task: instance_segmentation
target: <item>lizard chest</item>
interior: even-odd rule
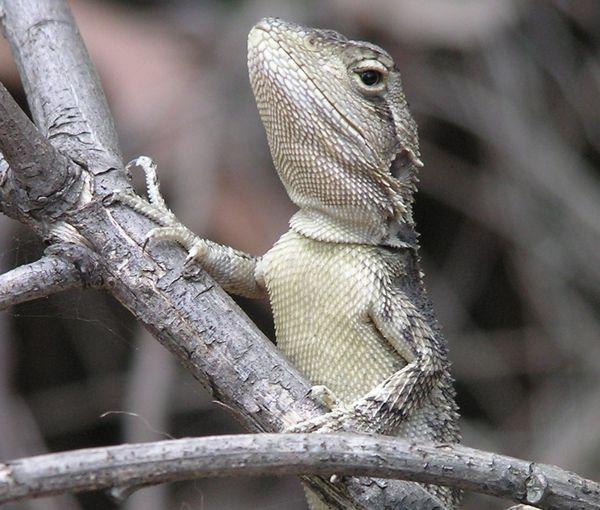
[[[381,266],[376,255],[376,247],[314,241],[291,231],[281,238],[263,259],[264,278],[273,312],[278,347],[312,383],[325,385],[342,401],[351,401],[361,396],[404,365],[403,361],[382,336],[369,319],[369,309],[381,290]]]

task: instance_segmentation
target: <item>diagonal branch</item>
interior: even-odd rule
[[[61,493],[95,490],[126,485],[148,485],[204,477],[320,474],[325,475],[365,475],[390,479],[396,478],[430,484],[449,485],[536,506],[543,509],[566,510],[574,508],[589,510],[600,508],[600,485],[550,465],[537,464],[509,457],[488,453],[458,445],[443,445],[428,443],[415,443],[395,437],[339,433],[333,434],[256,434],[205,437],[79,450],[10,461],[0,466],[0,503]]]
[[[65,154],[89,169],[98,178],[96,184],[100,188],[126,186],[117,135],[98,76],[85,47],[66,1],[46,0],[1,0],[0,5],[2,9],[4,33],[9,43],[23,83],[34,122],[52,144]]]
[[[8,163],[7,179],[1,183],[3,203],[15,205],[19,212],[13,212],[13,216],[30,215],[36,218],[44,217],[52,219],[58,217],[78,203],[86,182],[79,166],[60,153],[43,137],[14,100],[4,86],[0,83],[0,150]],[[5,208],[8,215],[12,208]]]

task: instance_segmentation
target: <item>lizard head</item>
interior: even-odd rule
[[[335,31],[309,28],[277,19],[264,19],[251,30],[248,42],[248,62],[250,78],[260,115],[266,130],[273,161],[290,197],[301,209],[291,220],[291,227],[310,237],[322,240],[401,246],[415,242],[406,238],[412,231],[411,206],[417,167],[421,166],[416,126],[408,110],[402,87],[400,74],[388,52],[370,43],[350,40]]]

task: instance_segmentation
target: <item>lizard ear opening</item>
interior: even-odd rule
[[[401,170],[408,161],[416,168],[423,167],[423,163],[420,159],[418,136],[416,123],[409,111],[407,102],[402,87],[399,72],[395,70],[390,75],[390,80],[387,105],[392,116],[399,150],[392,167],[398,165]]]
[[[402,149],[396,156],[394,160],[392,161],[390,170],[393,177],[401,180],[405,176],[406,176],[411,167],[412,159],[407,151]]]

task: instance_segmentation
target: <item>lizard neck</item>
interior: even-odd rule
[[[332,176],[340,175],[340,179],[334,188],[348,190],[345,200],[338,200],[333,204],[330,195],[314,192],[310,195],[298,192],[291,183],[288,175],[301,175],[301,169],[297,168],[293,171],[278,171],[291,199],[300,209],[290,220],[290,228],[298,233],[315,240],[327,242],[359,244],[405,248],[418,248],[417,235],[412,215],[412,205],[417,179],[414,165],[405,158],[396,158],[392,161],[389,169],[370,172],[370,177],[357,181],[355,172],[348,170],[336,172],[311,172],[312,182],[319,179],[332,180]],[[318,189],[329,189],[335,186],[322,186]]]
[[[319,241],[336,243],[361,244],[416,249],[418,245],[417,236],[412,219],[408,221],[397,220],[393,218],[375,218],[367,212],[350,209],[337,208],[336,214],[332,215],[330,211],[322,211],[312,208],[301,208],[290,220],[290,226],[292,230],[306,237]]]

